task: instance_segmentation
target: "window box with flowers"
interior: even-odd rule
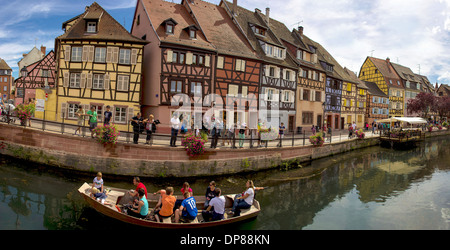
[[[316,134],[309,137],[310,143],[316,147],[320,147],[323,146],[324,142],[324,138],[323,133],[319,132],[320,133],[316,133]]]

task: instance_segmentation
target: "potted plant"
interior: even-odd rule
[[[432,132],[434,126],[431,124],[430,123],[427,127],[429,132]]]
[[[117,128],[116,125],[112,124],[113,125],[109,125],[99,126],[94,129],[94,133],[96,134],[96,140],[100,143],[106,146],[107,145],[109,144],[114,145],[116,144],[120,133]]]
[[[309,137],[310,143],[316,147],[320,147],[323,146],[324,142],[324,140],[323,133],[321,132],[318,133]]]
[[[17,113],[17,115],[20,121],[22,126],[26,126],[26,121],[31,117],[34,112],[35,107],[33,103],[27,104],[29,105],[20,104],[14,109]]]
[[[358,138],[360,139],[364,139],[365,135],[365,134],[362,129],[358,129],[360,130],[356,130],[355,132]]]
[[[181,141],[181,145],[185,148],[188,155],[192,157],[194,157],[198,156],[202,154],[206,151],[205,149],[205,145],[206,141],[202,135],[198,136],[196,136],[192,133],[188,133],[183,137]]]

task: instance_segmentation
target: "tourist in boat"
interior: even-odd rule
[[[180,191],[181,191],[182,195],[183,194],[188,191],[189,193],[190,191],[190,195],[193,196],[193,191],[190,187],[190,184],[188,182],[184,182],[183,185],[183,186]],[[181,205],[184,199],[177,199],[174,207],[173,210],[175,213],[175,210],[179,208]]]
[[[143,219],[147,217],[149,211],[148,202],[145,195],[145,190],[142,188],[141,187],[138,191],[139,198],[138,202],[132,205],[132,208],[127,210],[127,214],[134,217]]]
[[[183,201],[181,205],[175,212],[175,223],[179,223],[180,219],[191,221],[195,220],[197,216],[198,210],[196,206],[196,201],[189,191],[186,191],[183,195],[185,199]]]
[[[137,186],[136,187],[135,191],[131,192],[130,190],[129,193],[132,197],[136,197],[137,199],[138,195],[138,190],[141,188],[143,188],[145,192],[145,197],[147,197],[147,190],[144,184],[141,182],[139,177],[134,177],[133,180],[133,185]]]
[[[205,222],[212,221],[216,221],[224,219],[225,205],[225,198],[222,194],[221,196],[221,192],[220,188],[215,188],[214,193],[215,193],[215,197],[211,199],[208,206],[206,210],[202,211],[202,216]]]
[[[206,189],[205,197],[206,197],[205,203],[204,205],[204,209],[208,208],[210,200],[211,201],[215,196],[216,198],[216,190],[215,192],[216,186],[215,188],[216,184],[214,181],[211,181],[209,185]]]
[[[158,223],[162,221],[160,219],[171,217],[173,213],[173,209],[175,205],[176,199],[173,195],[174,190],[173,187],[168,187],[164,190],[160,190],[153,194],[155,194],[160,193],[161,195],[159,200],[154,210],[155,214],[155,217]]]
[[[249,180],[246,182],[246,186],[247,190],[242,194],[235,195],[233,207],[231,211],[233,214],[233,216],[240,216],[241,209],[246,209],[250,208],[253,203],[254,196],[255,192],[255,188],[253,182],[254,181]]]
[[[98,172],[96,176],[93,180],[92,188],[93,187],[94,189],[94,187],[98,189],[99,191],[103,193],[104,191],[103,184],[102,173],[100,172]]]

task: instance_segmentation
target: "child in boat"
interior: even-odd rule
[[[202,216],[205,222],[212,220],[212,221],[216,221],[224,219],[225,205],[225,198],[222,194],[221,196],[221,192],[220,188],[215,188],[214,193],[215,191],[215,197],[210,200],[209,205],[206,210],[202,212]]]
[[[167,187],[166,190],[160,190],[154,194],[160,193],[162,195],[161,196],[155,208],[155,217],[158,223],[159,221],[160,223],[160,217],[167,218],[167,217],[171,217],[173,213],[173,209],[175,205],[176,199],[173,195],[174,190],[173,187]]]
[[[98,189],[102,194],[104,191],[103,184],[102,173],[100,172],[98,172],[96,176],[93,180],[92,188],[96,187],[94,188]]]
[[[204,209],[207,209],[209,205],[209,203],[215,196],[216,198],[216,187],[215,189],[216,183],[213,181],[212,180],[206,190],[205,196],[206,198],[204,206]]]
[[[196,201],[189,191],[185,191],[184,195],[184,199],[180,207],[180,208],[175,211],[175,223],[177,223],[180,221],[180,217],[185,220],[189,220],[190,221],[195,220],[197,216],[198,210],[196,206]]]

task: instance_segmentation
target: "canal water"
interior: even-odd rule
[[[257,193],[256,198],[260,201],[262,211],[256,220],[239,225],[237,229],[273,230],[360,229],[435,229],[446,230],[450,228],[450,136],[438,139],[429,139],[416,148],[396,151],[379,147],[373,147],[314,161],[310,164],[303,166],[280,166],[279,169],[259,173],[210,178],[184,179],[143,179],[150,193],[167,186],[173,186],[178,193],[184,181],[188,181],[196,195],[203,195],[209,182],[214,179],[225,193],[238,193],[243,191],[247,179],[253,179],[256,186],[266,187]],[[32,164],[0,156],[0,229],[35,229],[39,230],[92,229],[96,230],[122,228],[126,225],[105,217],[88,207],[77,192],[77,188],[84,182],[91,182],[95,176],[50,169],[44,166]],[[104,175],[105,184],[129,189],[133,188],[131,178],[123,179]]]

